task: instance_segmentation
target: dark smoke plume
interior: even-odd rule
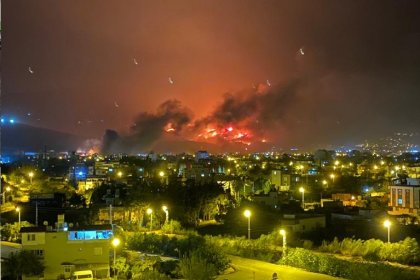
[[[301,83],[298,81],[293,81],[284,86],[277,86],[271,87],[259,85],[258,90],[237,92],[233,94],[231,93],[225,94],[223,101],[211,114],[195,122],[195,129],[201,129],[208,125],[215,125],[219,127],[223,127],[231,125],[251,130],[255,133],[259,133],[271,128],[276,124],[282,120],[284,114],[288,111],[288,107],[296,100],[298,93],[299,87]]]
[[[112,152],[121,151],[129,153],[145,151],[149,150],[154,142],[159,139],[166,130],[178,135],[182,130],[186,124],[190,122],[192,114],[188,108],[182,106],[180,101],[176,100],[167,100],[158,107],[155,113],[141,112],[137,117],[127,136],[122,137],[118,137],[118,134],[112,133],[108,130],[104,137],[103,151],[107,150]]]

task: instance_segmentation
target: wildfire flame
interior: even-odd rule
[[[174,128],[172,123],[167,123],[164,128],[165,131],[168,132],[174,132],[175,130],[175,128]]]

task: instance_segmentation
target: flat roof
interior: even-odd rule
[[[112,230],[112,226],[110,224],[106,224],[104,225],[91,225],[81,226],[69,228],[68,229],[67,231],[78,231],[97,230]],[[22,227],[20,231],[21,233],[36,232],[57,232],[57,230],[56,229],[48,230],[47,227],[43,226],[39,226],[37,227]]]

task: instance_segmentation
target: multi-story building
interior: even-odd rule
[[[414,216],[420,216],[420,178],[407,178],[405,179],[400,179],[394,180],[393,184],[389,187],[390,191],[390,200],[389,202],[390,210],[387,212],[392,215],[397,215],[408,214]]]
[[[289,191],[291,183],[291,178],[290,174],[286,174],[280,170],[271,170],[270,178],[271,184],[275,186],[276,190],[281,191]]]
[[[22,249],[31,251],[42,259],[45,267],[43,279],[69,279],[74,271],[87,270],[92,270],[95,279],[107,279],[109,276],[109,269],[110,251],[112,232],[110,225],[95,225],[93,226],[73,228],[68,229],[62,226],[57,230],[53,230],[46,227],[26,227],[21,229],[22,243]],[[29,277],[24,277],[24,279],[32,279]]]

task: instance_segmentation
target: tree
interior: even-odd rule
[[[31,252],[26,250],[21,251],[16,253],[11,253],[9,257],[5,261],[5,267],[8,275],[13,279],[19,279],[23,275],[28,276],[32,276],[41,275],[45,268],[40,259],[35,255]]]
[[[115,267],[113,264],[112,267],[115,273],[117,273],[117,275],[124,275],[128,272],[130,267],[129,266],[127,263],[127,259],[124,257],[118,257],[115,262]]]
[[[3,225],[0,226],[1,239],[3,240],[10,241],[16,241],[19,234],[19,224],[15,222],[16,223],[11,224],[7,223]],[[27,227],[32,226],[29,222],[25,221],[22,221],[21,223],[21,227]]]
[[[215,266],[211,263],[197,250],[192,252],[188,255],[182,258],[179,263],[179,271],[182,276],[187,280],[210,280],[214,279],[217,274]]]

